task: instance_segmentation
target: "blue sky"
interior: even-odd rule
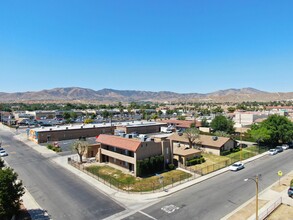
[[[126,90],[171,91],[183,93],[192,92],[206,93],[222,89],[250,87],[262,90],[276,92],[292,92],[293,66],[293,0],[187,0],[181,1],[161,0],[107,0],[103,1],[95,0],[41,0],[16,0],[10,1],[0,0],[0,72],[1,82],[0,92],[35,91],[60,87],[78,86],[96,90],[107,88]]]

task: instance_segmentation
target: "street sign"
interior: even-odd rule
[[[278,171],[278,176],[281,176],[279,177],[283,176],[283,175],[282,171]]]

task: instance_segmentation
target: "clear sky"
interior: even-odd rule
[[[250,87],[271,92],[284,92],[293,91],[293,0],[130,0],[17,0],[0,0],[0,92],[17,92],[76,86],[97,90],[107,88],[126,90],[171,91],[183,93],[192,92],[206,93],[222,89]]]

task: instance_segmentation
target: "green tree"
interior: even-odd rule
[[[212,109],[211,112],[215,114],[218,113],[222,113],[224,111],[220,106],[216,106],[218,107]]]
[[[64,112],[63,115],[64,119],[67,119],[65,120],[70,119],[70,117],[71,117],[69,112]]]
[[[177,120],[185,120],[186,118],[187,117],[181,115],[177,117]]]
[[[265,130],[266,129],[270,135],[270,137],[271,138],[267,139],[267,142],[273,145],[276,145],[280,143],[286,143],[292,141],[293,137],[293,124],[287,117],[274,114],[274,115],[269,116],[266,120],[259,124],[259,126],[252,126],[251,131],[252,133],[261,128]]]
[[[187,138],[189,143],[189,147],[192,148],[194,144],[199,137],[199,133],[200,133],[199,129],[195,128],[189,128],[185,130],[184,133],[185,138]]]
[[[215,137],[216,136],[223,137],[230,137],[230,135],[223,131],[218,131],[214,132]]]
[[[231,113],[235,112],[236,108],[234,107],[228,107],[227,109],[229,113]]]
[[[210,126],[206,118],[204,117],[201,121],[201,126],[204,127],[209,127]]]
[[[17,214],[20,208],[21,198],[24,193],[24,188],[21,181],[17,180],[18,175],[14,171],[12,168],[2,167],[0,170],[0,219],[6,220],[11,219],[13,215]]]
[[[110,115],[110,113],[106,110],[104,110],[101,115],[102,115],[102,116],[104,119],[109,117]]]
[[[80,141],[75,141],[72,146],[72,149],[78,154],[80,161],[81,164],[82,162],[82,158],[85,153],[88,149],[89,147],[89,143],[87,141],[83,141],[79,140]]]
[[[250,130],[249,133],[254,140],[258,143],[258,147],[262,141],[263,142],[268,141],[271,137],[270,132],[266,127],[258,126],[260,125],[255,125],[251,127],[254,128]]]
[[[0,169],[1,169],[5,166],[4,161],[4,159],[3,161],[1,157],[0,159]]]
[[[212,120],[211,125],[210,125],[214,132],[219,131],[225,132],[229,134],[233,133],[235,130],[233,126],[234,126],[234,122],[230,119],[229,119],[222,115],[218,115]]]
[[[70,116],[72,119],[76,119],[77,117],[77,113],[73,111],[71,113],[70,111]]]
[[[156,114],[152,114],[151,116],[151,120],[152,119],[156,121],[158,119],[158,115]]]

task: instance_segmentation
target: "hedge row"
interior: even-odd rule
[[[154,156],[149,158],[147,158],[143,160],[139,160],[137,163],[137,174],[138,176],[154,174],[154,173],[163,171],[164,169],[164,156],[162,155],[158,156]]]
[[[223,156],[227,156],[226,155],[240,151],[240,148],[236,147],[238,148],[233,148],[229,150],[224,151],[220,151],[222,152],[220,153],[222,157]]]
[[[188,166],[204,163],[205,161],[205,160],[201,155],[200,157],[194,158],[186,161],[186,166]]]

